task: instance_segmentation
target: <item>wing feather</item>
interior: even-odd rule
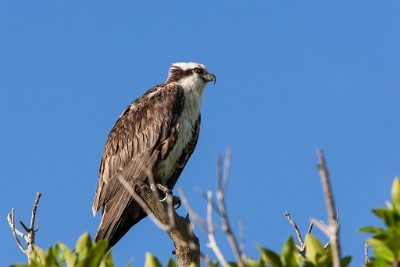
[[[101,161],[99,180],[95,198],[92,209],[94,214],[101,208],[103,208],[103,218],[106,204],[116,197],[126,195],[118,192],[124,190],[116,177],[120,174],[134,185],[134,179],[140,179],[145,180],[147,176],[146,172],[153,169],[160,156],[163,142],[171,135],[171,130],[175,125],[180,114],[183,108],[184,98],[183,88],[176,83],[159,85],[147,91],[144,95],[133,102],[120,116],[109,134]],[[130,200],[125,202],[125,208],[129,204]],[[124,207],[119,207],[119,213]]]

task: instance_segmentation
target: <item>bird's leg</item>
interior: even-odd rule
[[[171,190],[165,186],[161,184],[156,184],[157,188],[163,193],[165,194],[165,197],[159,201],[166,201],[169,194],[172,196],[172,203],[175,209],[178,209],[181,205],[181,201],[179,197],[173,195]]]

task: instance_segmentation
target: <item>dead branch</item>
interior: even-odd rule
[[[295,231],[300,244],[300,246],[296,245],[297,248],[299,253],[304,257],[305,257],[306,253],[306,248],[304,240],[297,225],[293,219],[291,217],[290,213],[287,211],[286,210],[284,215],[287,217],[287,218],[290,224],[291,224]],[[310,224],[306,235],[310,234],[312,230],[314,223],[313,219]]]
[[[225,259],[217,243],[215,236],[214,226],[212,217],[213,207],[213,202],[212,191],[208,191],[207,196],[208,196],[207,215],[207,224],[208,230],[207,232],[209,241],[208,245],[213,251],[221,265],[225,267],[229,267],[230,266],[226,260]]]
[[[36,198],[33,205],[29,228],[21,221],[19,222],[24,230],[28,234],[24,234],[24,233],[15,228],[14,210],[12,207],[11,213],[8,214],[7,219],[15,240],[18,246],[23,253],[28,257],[28,261],[30,261],[30,256],[34,250],[35,240],[35,233],[39,230],[38,226],[35,230],[35,223],[36,213],[38,205],[41,195],[41,193],[36,193]],[[25,240],[27,247],[26,250],[21,243],[19,237]]]
[[[241,267],[245,266],[246,257],[243,251],[244,246],[243,242],[240,245],[234,235],[228,219],[229,218],[225,202],[225,198],[228,182],[231,156],[231,152],[228,147],[224,164],[224,168],[222,168],[222,161],[219,157],[217,160],[217,190],[216,194],[217,198],[217,202],[214,202],[212,192],[210,191],[201,195],[205,197],[207,204],[207,218],[203,219],[191,209],[185,196],[181,189],[179,192],[183,203],[196,225],[197,225],[208,235],[208,247],[212,250],[220,264],[225,267],[230,266],[224,257],[217,243],[215,236],[215,230],[221,230],[226,234],[231,247],[239,265]],[[220,226],[213,223],[213,213],[214,212],[221,217],[222,225]],[[240,231],[240,237],[242,241],[244,240],[243,234],[244,230],[242,224],[240,224],[239,233]],[[205,262],[209,267],[209,262]]]
[[[338,216],[337,215],[331,186],[329,178],[329,174],[322,149],[319,149],[317,152],[319,161],[318,166],[326,202],[328,213],[329,221],[329,225],[327,229],[328,234],[330,241],[332,249],[333,265],[335,267],[340,267],[340,260],[341,256],[340,253],[339,230]]]
[[[287,218],[290,224],[291,224],[295,231],[300,244],[300,246],[298,246],[298,250],[301,252],[301,248],[304,246],[304,242],[299,229],[297,225],[291,217],[289,212],[287,211],[286,210],[284,215],[287,217]]]
[[[177,258],[177,262],[179,267],[189,266],[193,262],[199,266],[200,264],[200,245],[199,240],[195,235],[190,221],[188,217],[185,218],[178,215],[172,205],[172,196],[167,196],[165,201],[160,201],[157,193],[154,193],[155,188],[153,188],[142,181],[138,180],[136,190],[134,190],[127,182],[120,178],[119,179],[122,184],[134,198],[138,202],[148,215],[153,214],[158,221],[157,225],[160,225],[167,233],[175,244],[175,253]]]
[[[178,188],[178,193],[185,208],[195,224],[201,228],[203,232],[207,233],[207,228],[206,223],[191,207],[187,198],[182,189]]]
[[[218,172],[218,183],[217,192],[218,206],[220,214],[222,221],[222,229],[226,234],[229,242],[236,258],[239,267],[244,267],[246,260],[244,254],[241,250],[238,242],[234,235],[229,222],[228,217],[225,201],[225,195],[227,187],[229,177],[229,173],[231,158],[231,149],[227,148],[224,166],[224,172]],[[217,162],[217,169],[222,170],[222,165],[220,157]]]
[[[370,257],[369,259],[368,253],[369,243],[367,242],[365,242],[364,251],[364,259],[365,257],[364,263],[366,264],[370,263]]]

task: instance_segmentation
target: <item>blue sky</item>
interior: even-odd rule
[[[231,146],[233,154],[227,201],[232,225],[237,230],[239,220],[244,220],[246,255],[259,257],[255,244],[279,250],[286,239],[295,233],[283,214],[287,209],[305,233],[311,217],[326,220],[326,210],[317,169],[316,149],[321,146],[325,151],[337,205],[340,211],[342,254],[353,255],[353,266],[362,266],[365,235],[356,232],[361,226],[380,223],[370,212],[371,208],[382,206],[389,197],[393,177],[400,174],[400,126],[399,121],[400,87],[400,3],[396,1],[264,1],[223,3],[214,1],[149,1],[137,3],[128,1],[0,1],[0,116],[1,120],[0,143],[1,176],[0,181],[0,266],[26,260],[14,242],[6,220],[7,213],[14,207],[17,219],[28,222],[36,191],[43,194],[37,214],[40,222],[37,244],[44,249],[60,240],[73,248],[77,237],[87,231],[94,235],[101,218],[92,216],[91,207],[97,183],[99,162],[108,133],[116,119],[125,107],[149,88],[165,81],[170,64],[179,61],[203,62],[218,78],[217,84],[208,86],[203,99],[201,136],[197,148],[177,185],[184,190],[195,210],[204,216],[207,204],[199,193],[216,187],[215,160],[217,155],[223,155],[227,146]],[[145,219],[130,231],[113,250],[115,262],[123,267],[133,258],[135,267],[143,265],[145,251],[151,251],[166,263],[173,246],[167,235]],[[234,259],[223,235],[217,235],[227,258]],[[203,251],[208,253],[206,236],[197,228]],[[179,212],[187,214],[182,207]]]

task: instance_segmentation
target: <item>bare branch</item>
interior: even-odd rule
[[[308,227],[307,236],[309,233],[310,235],[313,228],[313,224],[314,226],[313,222],[310,222],[309,229]]]
[[[297,225],[292,219],[289,212],[287,211],[286,210],[284,215],[286,216],[290,223],[293,227],[296,233],[298,239],[300,243],[300,249],[304,247],[304,242],[299,229]]]
[[[240,245],[240,249],[242,252],[242,254],[244,250],[245,252],[245,229],[244,222],[243,220],[239,220],[239,235]]]
[[[128,182],[121,176],[117,176],[117,177],[119,181],[125,188],[128,192],[141,207],[149,217],[152,222],[158,227],[162,230],[164,230],[169,226],[163,224],[153,216],[152,217],[152,212],[150,208],[149,208],[144,200],[136,193]]]
[[[216,267],[216,265],[214,265],[211,261],[211,260],[208,255],[205,255],[201,253],[200,256],[203,261],[207,266],[208,267]]]
[[[333,265],[335,267],[340,267],[340,260],[341,256],[340,252],[339,231],[338,217],[336,211],[332,190],[329,178],[329,173],[326,164],[323,152],[320,148],[317,152],[319,161],[318,166],[325,196],[326,203],[327,207],[329,220],[328,235],[330,239],[332,249]]]
[[[208,195],[207,215],[208,235],[209,242],[208,245],[213,251],[221,265],[225,267],[230,267],[230,266],[225,259],[216,241],[214,231],[214,226],[212,217],[213,207],[213,203],[212,192],[208,190],[207,197]]]
[[[7,219],[15,240],[18,246],[23,253],[28,257],[28,261],[30,260],[30,256],[32,253],[34,249],[35,241],[35,235],[39,228],[35,229],[35,225],[36,213],[38,205],[41,195],[41,193],[36,193],[36,197],[33,205],[29,229],[21,220],[20,223],[21,225],[27,233],[27,234],[22,233],[22,232],[15,228],[15,226],[14,209],[12,209],[10,214],[8,214]],[[26,250],[21,243],[18,237],[18,236],[24,239],[25,242],[27,246]]]
[[[329,238],[329,232],[328,227],[325,223],[314,218],[311,218],[311,223],[314,225]]]
[[[369,259],[368,253],[369,243],[367,242],[365,242],[364,250],[365,262],[363,263],[367,264],[370,263],[370,257]]]
[[[120,177],[118,179],[127,190],[145,211],[148,214],[153,214],[157,221],[156,225],[161,225],[170,237],[174,243],[178,266],[182,267],[185,266],[189,266],[193,261],[196,265],[200,265],[200,246],[198,238],[194,234],[189,218],[185,218],[178,215],[173,208],[172,201],[172,197],[167,192],[166,201],[160,201],[158,194],[153,193],[155,189],[140,180],[135,181],[137,190],[134,190],[129,183]]]
[[[215,230],[220,228],[227,236],[229,242],[238,263],[238,266],[243,267],[245,266],[246,258],[243,252],[244,248],[244,228],[242,223],[240,223],[239,231],[241,243],[238,242],[234,235],[231,227],[229,223],[226,205],[225,202],[225,192],[226,194],[229,178],[229,174],[231,158],[231,151],[229,147],[226,152],[226,156],[223,169],[222,159],[218,156],[217,161],[217,190],[216,194],[218,202],[214,203],[212,192],[202,193],[201,194],[207,201],[207,217],[205,221],[191,209],[186,198],[181,190],[179,192],[185,206],[193,220],[208,236],[209,242],[208,247],[212,249],[220,264],[225,267],[229,266],[220,249],[215,238]],[[221,217],[222,223],[220,227],[214,224],[212,218],[213,210]]]
[[[221,191],[225,194],[228,186],[229,175],[230,173],[231,159],[232,155],[231,148],[228,146],[226,150],[224,165],[224,169],[223,174],[221,177],[221,181],[220,186]]]
[[[25,234],[24,234],[17,229],[15,227],[14,212],[14,208],[12,208],[11,212],[7,217],[8,222],[13,234],[15,240],[18,246],[23,253],[26,254],[26,251],[22,245],[18,237],[19,236],[25,240]]]
[[[246,261],[245,257],[240,248],[236,238],[235,237],[231,228],[228,217],[225,201],[225,194],[227,187],[229,176],[228,177],[229,172],[231,157],[231,152],[229,148],[228,148],[226,153],[224,173],[218,172],[219,175],[218,180],[218,186],[216,195],[218,200],[218,207],[222,221],[222,229],[227,235],[227,237],[233,251],[238,263],[238,267],[244,267]],[[216,165],[222,165],[220,160],[219,160]],[[222,169],[222,166],[218,167],[218,169]]]
[[[194,223],[201,228],[203,232],[207,233],[207,231],[206,222],[193,210],[189,204],[188,200],[182,189],[178,188],[178,193],[186,210],[187,210]]]

